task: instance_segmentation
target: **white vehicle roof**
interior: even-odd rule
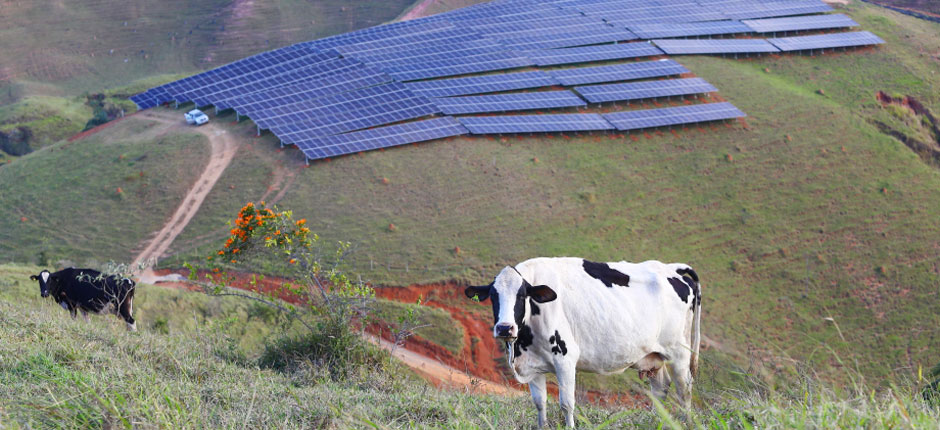
[[[194,109],[187,113],[190,115],[195,115],[204,113],[200,110],[198,109]]]

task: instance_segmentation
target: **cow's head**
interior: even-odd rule
[[[531,311],[528,306],[528,298],[538,303],[549,302],[556,299],[557,295],[552,289],[545,285],[533,286],[527,282],[515,268],[506,266],[489,286],[471,286],[466,288],[465,293],[471,299],[475,297],[482,301],[490,299],[492,303],[494,318],[494,324],[493,333],[495,338],[507,341],[513,341],[518,337],[520,328],[525,322]]]
[[[48,270],[43,270],[37,275],[31,275],[30,278],[32,280],[38,280],[39,282],[41,297],[45,298],[50,295],[50,287],[49,282],[51,275]]]

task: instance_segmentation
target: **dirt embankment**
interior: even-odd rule
[[[873,121],[880,131],[895,138],[903,143],[922,158],[927,164],[940,168],[940,124],[937,119],[922,103],[910,96],[902,96],[894,97],[882,91],[878,91],[875,96],[883,106],[897,106],[909,111],[918,127],[923,127],[926,135],[933,139],[920,139],[906,134],[881,121]]]

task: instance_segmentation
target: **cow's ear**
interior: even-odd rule
[[[35,281],[39,279],[38,276],[34,275],[31,275],[30,278],[31,280]]]
[[[485,301],[489,297],[490,291],[492,284],[485,286],[468,286],[465,290],[465,294],[468,298],[473,299],[475,298],[480,301]]]
[[[532,298],[535,302],[539,303],[543,303],[548,302],[555,300],[557,296],[556,292],[549,287],[545,285],[541,285],[537,286],[532,286],[527,289],[527,295]]]

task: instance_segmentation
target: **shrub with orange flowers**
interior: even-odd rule
[[[337,349],[348,355],[348,348],[363,348],[361,337],[355,330],[363,328],[361,321],[367,314],[375,298],[374,291],[370,286],[360,281],[354,282],[341,268],[341,264],[350,247],[349,243],[337,242],[334,252],[323,252],[319,237],[308,229],[306,219],[294,219],[292,212],[279,210],[276,206],[269,208],[264,201],[256,203],[249,202],[239,210],[223,246],[206,257],[206,273],[200,281],[197,275],[197,269],[190,264],[190,279],[198,282],[209,295],[239,296],[262,302],[279,309],[298,319],[310,330],[312,342],[331,345],[328,349]],[[300,298],[304,306],[285,304],[277,298],[282,291],[253,294],[229,287],[236,277],[228,273],[229,269],[255,273],[262,271],[274,272],[279,277],[288,278],[293,281],[285,286],[291,296]]]

